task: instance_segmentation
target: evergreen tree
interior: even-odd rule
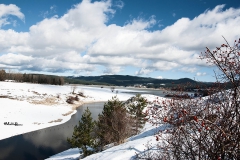
[[[143,127],[146,121],[145,119],[146,115],[143,111],[143,109],[147,106],[147,102],[145,98],[144,98],[139,94],[137,94],[132,100],[133,102],[128,105],[128,110],[131,115],[132,115],[133,119],[133,132],[134,134],[138,134]]]
[[[72,147],[77,147],[82,149],[84,157],[94,153],[94,150],[90,150],[86,148],[88,147],[95,148],[95,139],[93,135],[93,131],[96,123],[93,120],[91,116],[91,113],[88,108],[87,108],[81,118],[81,122],[80,120],[78,126],[75,126],[74,129],[73,133],[72,138],[67,138],[68,143],[70,143]]]
[[[119,101],[117,97],[116,96],[109,100],[108,101],[108,102],[104,104],[104,107],[102,113],[98,117],[96,135],[98,139],[98,144],[101,148],[106,145],[114,142],[118,143],[118,144],[123,142],[126,138],[130,136],[131,126],[131,120],[123,103],[124,102]]]

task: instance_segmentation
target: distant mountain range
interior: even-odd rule
[[[198,82],[193,80],[189,78],[173,79],[158,79],[147,77],[143,77],[124,75],[103,75],[101,76],[84,76],[74,77],[72,76],[66,77],[65,81],[69,83],[74,83],[91,85],[106,85],[125,86],[144,85],[144,86],[153,88],[160,87],[172,87],[181,84],[185,84],[187,83],[193,85],[210,85],[213,83],[205,82]]]

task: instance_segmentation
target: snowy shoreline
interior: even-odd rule
[[[101,102],[106,101],[112,97],[117,94],[110,91],[112,90],[105,88],[100,88],[85,86],[77,86],[75,93],[82,92],[86,97],[79,97],[79,101],[74,101],[74,104],[68,104],[66,101],[69,96],[77,96],[70,93],[72,90],[71,85],[58,86],[52,85],[34,84],[28,83],[6,82],[0,82],[0,101],[1,105],[0,118],[0,128],[1,132],[0,136],[0,140],[8,138],[14,136],[34,131],[53,126],[65,123],[70,119],[72,115],[76,113],[76,109],[82,105],[88,103]],[[119,92],[117,95],[120,100],[125,100],[132,96],[132,95]],[[6,125],[6,123],[15,123],[22,124],[22,126]]]

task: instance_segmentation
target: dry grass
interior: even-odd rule
[[[40,100],[34,100],[30,101],[30,103],[37,104],[50,105],[54,105],[59,103],[57,102],[56,101],[56,97],[47,97],[47,98]]]
[[[0,98],[9,98],[9,96],[7,95],[0,95]]]
[[[70,115],[70,114],[74,112],[73,111],[70,111],[64,114],[61,115],[65,116]]]
[[[58,120],[54,120],[47,123],[60,122],[63,120],[61,119],[56,119]]]

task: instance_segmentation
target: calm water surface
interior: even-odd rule
[[[66,138],[72,136],[74,126],[77,125],[85,109],[88,107],[92,113],[92,118],[97,119],[98,114],[102,112],[103,107],[104,103],[102,101],[97,103],[85,104],[77,109],[77,113],[72,116],[70,120],[63,124],[32,132],[8,138],[0,141],[0,160],[41,160],[68,149],[71,147],[67,142]]]

